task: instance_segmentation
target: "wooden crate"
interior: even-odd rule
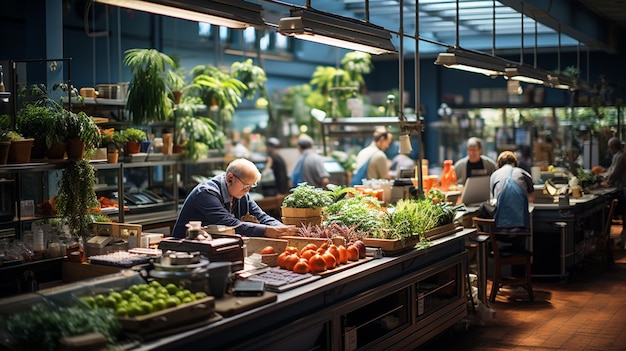
[[[294,225],[299,227],[303,227],[309,225],[320,225],[321,223],[321,216],[305,217],[288,217],[283,216],[281,219],[282,223],[286,225]]]
[[[393,254],[412,249],[416,244],[420,242],[420,235],[415,235],[413,236],[401,239],[388,239],[368,238],[364,238],[363,241],[367,246],[374,247],[379,247],[387,254]],[[423,237],[427,239],[432,240],[455,233],[463,229],[462,225],[457,227],[455,223],[451,223],[443,226],[437,227],[423,233]]]

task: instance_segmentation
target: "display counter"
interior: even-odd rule
[[[580,262],[590,250],[594,248],[596,237],[601,234],[606,219],[606,210],[616,190],[615,188],[598,188],[576,199],[570,197],[568,203],[535,203],[533,215],[533,260],[532,271],[534,277],[558,277],[563,279],[567,278],[567,271],[574,265]]]
[[[467,270],[465,239],[474,229],[464,230],[432,241],[428,249],[412,250],[398,256],[375,259],[288,291],[277,294],[277,301],[207,325],[144,343],[139,349],[146,350],[157,349],[161,350],[190,348],[207,350],[254,349],[288,349],[351,350],[368,348],[387,349],[404,349],[416,347],[464,318],[467,313],[464,277]]]

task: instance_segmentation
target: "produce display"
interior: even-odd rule
[[[0,328],[6,331],[5,345],[13,342],[19,344],[19,350],[59,350],[59,341],[62,337],[79,335],[94,332],[102,333],[106,337],[108,345],[113,345],[117,342],[122,326],[115,316],[112,309],[105,308],[87,309],[76,307],[51,307],[41,303],[37,303],[28,310],[23,312],[0,317]]]
[[[298,205],[313,203],[319,206],[318,200],[323,192],[333,200],[323,208],[321,225],[302,225],[297,236],[331,238],[341,235],[348,242],[366,238],[389,239],[402,239],[419,237],[422,246],[427,245],[427,239],[423,234],[432,229],[453,223],[456,213],[454,206],[450,203],[445,202],[445,195],[438,189],[431,189],[424,197],[413,199],[401,199],[395,205],[383,206],[381,201],[367,192],[363,193],[349,187],[334,187],[329,190],[315,189],[307,185],[301,185],[292,190],[292,194],[288,195],[285,200],[289,198],[289,202],[284,202],[283,207],[296,205],[296,198]]]
[[[178,285],[171,283],[164,286],[158,281],[152,281],[148,284],[135,284],[122,291],[112,291],[106,294],[98,294],[94,296],[86,296],[80,298],[83,307],[95,309],[102,308],[112,309],[117,317],[132,317],[144,315],[152,313],[207,297],[206,292],[193,292]]]
[[[315,243],[307,243],[300,251],[297,247],[291,246],[287,246],[283,252],[278,255],[277,262],[278,267],[301,274],[312,273],[320,273],[358,260],[366,257],[366,246],[362,241],[358,240],[351,242],[346,246],[342,245],[336,245],[329,240],[318,247]],[[275,253],[275,249],[269,245],[261,251],[261,255],[270,255]]]

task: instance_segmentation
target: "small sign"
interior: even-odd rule
[[[22,217],[26,217],[30,216],[31,217],[35,215],[35,211],[34,200],[22,200],[20,203],[20,212]]]

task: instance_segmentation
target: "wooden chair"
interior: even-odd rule
[[[606,220],[604,224],[603,231],[598,238],[597,246],[602,262],[606,264],[608,268],[614,265],[614,259],[611,244],[612,242],[610,238],[611,228],[613,221],[613,217],[615,213],[616,208],[619,203],[619,199],[613,199],[609,205]]]
[[[477,229],[477,235],[488,235],[491,245],[487,256],[489,260],[493,261],[493,271],[492,286],[489,301],[493,303],[500,288],[504,285],[519,285],[527,290],[530,302],[534,300],[532,287],[531,264],[532,252],[525,249],[520,250],[507,246],[499,247],[497,239],[497,234],[495,230],[495,220],[476,217],[473,219],[474,225]],[[525,265],[525,273],[523,277],[514,277],[501,275],[503,266],[514,266],[516,265]],[[512,235],[508,233],[502,233],[502,235]],[[525,235],[525,233],[519,233],[519,235]]]

